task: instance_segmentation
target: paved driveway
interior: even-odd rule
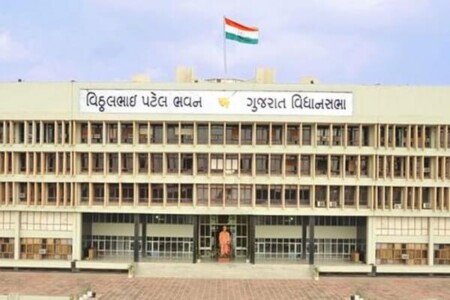
[[[350,295],[358,291],[367,299],[412,299],[416,300],[425,299],[450,299],[450,277],[321,277],[319,281],[295,279],[279,279],[275,280],[263,279],[207,279],[135,278],[128,278],[126,274],[108,273],[77,273],[26,271],[0,271],[0,294],[17,293],[32,295],[50,295],[57,296],[77,294],[90,287],[97,292],[97,299],[107,300],[150,299],[203,299],[207,300],[250,299],[258,300],[307,299],[349,299]]]

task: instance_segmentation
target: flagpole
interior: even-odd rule
[[[223,18],[223,29],[224,41],[223,45],[224,43],[224,50],[223,48],[224,56],[224,70],[226,75],[227,73],[227,66],[226,49],[226,39],[225,22],[225,15]]]

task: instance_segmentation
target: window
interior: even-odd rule
[[[251,206],[252,204],[252,185],[248,184],[241,184],[240,187],[240,205],[243,206]]]
[[[271,157],[271,162],[270,167],[271,171],[271,175],[281,175],[282,171],[282,160],[283,156],[282,155],[272,154]]]
[[[167,130],[166,135],[168,145],[169,144],[178,144],[179,130],[178,124],[167,124],[166,128]]]
[[[318,175],[327,175],[328,169],[328,157],[324,155],[317,155],[316,158],[316,169],[315,174]]]
[[[91,143],[94,144],[99,144],[103,143],[103,124],[101,123],[95,123],[91,124]]]
[[[298,187],[295,185],[287,185],[286,184],[284,193],[285,197],[285,205],[288,206],[297,206],[297,191]]]
[[[92,171],[96,173],[103,173],[104,171],[104,154],[102,153],[92,153]]]
[[[252,143],[252,136],[253,126],[251,125],[241,125],[241,144],[246,145],[251,145]]]
[[[196,185],[197,191],[197,205],[202,206],[208,206],[208,197],[209,199],[208,190],[208,185],[206,184],[198,184]]]
[[[360,139],[359,135],[360,131],[359,130],[359,126],[348,126],[347,131],[347,145],[350,146],[360,146]]]
[[[320,125],[318,126],[317,127],[317,145],[329,145],[330,139],[330,126]]]
[[[144,174],[148,173],[148,154],[146,153],[139,153],[138,156],[138,172]]]
[[[223,155],[221,154],[211,154],[211,173],[223,173],[224,166],[223,163]]]
[[[228,206],[237,206],[238,196],[238,185],[236,184],[229,184],[225,185],[225,205]]]
[[[163,184],[151,184],[151,198],[152,204],[157,204],[155,205],[161,204],[163,203],[164,195],[164,188]]]
[[[400,126],[396,126],[395,131],[395,146],[398,147],[406,147],[408,130],[408,127]]]
[[[368,177],[369,175],[369,160],[370,162],[369,156],[360,156],[360,163],[361,167],[360,170],[360,175],[364,177]]]
[[[267,206],[268,204],[268,186],[266,185],[256,185],[256,199],[255,199],[257,207],[258,206]]]
[[[331,176],[341,176],[341,156],[337,156],[333,155],[331,157]]]
[[[107,124],[107,135],[108,143],[117,143],[118,141],[118,125],[116,124]]]
[[[89,184],[87,183],[81,183],[80,186],[80,193],[81,197],[80,198],[81,202],[88,202],[89,200]],[[39,195],[40,194],[40,190],[37,194]]]
[[[268,174],[268,155],[257,154],[256,157],[256,173],[259,174]]]
[[[252,154],[241,154],[240,165],[240,169],[241,167],[240,173],[243,174],[251,175],[252,173]]]
[[[256,144],[262,145],[266,145],[269,144],[269,126],[267,125],[257,125],[256,128]]]
[[[163,157],[162,153],[151,153],[151,172],[155,174],[158,173],[162,173],[163,169]]]
[[[178,173],[178,153],[168,153],[167,155],[166,153],[167,163],[167,172],[170,173]]]
[[[87,173],[89,169],[89,154],[87,153],[81,153],[80,156],[80,169],[81,173]]]
[[[358,166],[358,160],[357,156],[346,156],[346,161],[345,165],[346,171],[346,176],[354,176],[357,174]]]
[[[182,124],[181,127],[181,129],[179,133],[180,136],[181,144],[193,144],[193,135],[194,131],[193,126],[192,124]]]
[[[286,175],[298,175],[298,156],[296,155],[286,155],[286,159],[285,170]]]
[[[339,186],[330,186],[330,202],[329,207],[331,208],[335,208],[340,207],[341,191],[341,187]]]
[[[162,144],[163,142],[163,125],[161,124],[151,124],[150,131],[150,135],[151,143],[154,144]]]
[[[144,123],[140,123],[142,124],[138,124],[138,140],[139,144],[147,144],[148,142],[148,124]]]
[[[324,207],[326,206],[327,194],[327,187],[325,186],[316,186],[315,189],[315,193],[316,207]]]
[[[236,154],[226,154],[226,159],[225,174],[229,175],[238,173],[238,155]]]
[[[122,173],[129,173],[129,174],[133,173],[133,154],[131,153],[122,153],[121,156],[121,165]]]
[[[311,159],[312,159],[311,155],[301,155],[301,175],[304,176],[310,176],[311,174]]]
[[[143,204],[147,205],[149,200],[149,188],[148,184],[138,184],[138,200],[139,204]]]
[[[181,171],[183,174],[187,174],[192,175],[193,173],[193,154],[189,153],[182,153],[181,156]]]
[[[271,185],[270,188],[270,204],[272,207],[281,206],[282,204],[282,186],[280,185]]]
[[[272,125],[272,145],[279,145],[283,143],[283,125]]]
[[[197,124],[197,144],[208,144],[209,139],[208,128],[208,124]]]
[[[226,127],[226,144],[238,144],[239,142],[239,125],[237,124],[227,124]]]
[[[222,206],[223,204],[223,185],[219,184],[211,184],[211,206]]]
[[[191,184],[181,184],[180,187],[181,192],[180,203],[186,205],[192,205],[193,201],[193,185]]]
[[[302,145],[311,145],[311,125],[302,125]]]
[[[88,141],[88,124],[86,123],[81,123],[80,128],[80,139],[81,143],[87,143]],[[40,135],[38,134],[36,132],[35,137],[37,137]],[[38,127],[39,126],[34,127],[37,129]],[[36,142],[37,144],[37,141]]]
[[[113,183],[111,184],[109,184],[109,202],[118,202],[119,200],[119,184]]]
[[[167,189],[167,204],[170,205],[176,205],[178,204],[179,190],[178,191],[179,187],[178,184],[168,184],[166,185]]]
[[[55,141],[55,127],[54,123],[45,123],[43,124],[44,128],[43,130],[44,136],[44,143],[54,143]]]
[[[333,134],[332,141],[334,146],[342,146],[343,144],[343,134],[344,130],[343,126],[335,125],[333,125]]]
[[[211,127],[211,144],[218,144],[222,145],[224,142],[224,125],[222,124],[212,124]]]
[[[103,204],[104,202],[104,184],[102,183],[95,183],[93,184],[94,194],[94,202],[100,203]]]
[[[356,187],[352,186],[346,186],[344,189],[344,202],[345,206],[355,206],[356,204]]]
[[[126,144],[132,144],[133,142],[133,124],[129,123],[122,123],[121,126],[121,143]]]
[[[365,186],[360,186],[359,189],[359,203],[360,207],[368,207],[369,203],[369,187]]]
[[[133,184],[129,183],[122,183],[122,202],[126,204],[132,204],[134,201],[134,188]]]
[[[287,128],[287,144],[290,145],[295,145],[299,143],[299,129],[298,125],[288,125]]]
[[[311,187],[307,186],[300,186],[300,205],[305,206],[310,206],[311,204]]]
[[[208,174],[208,154],[197,154],[197,174]]]
[[[108,169],[109,173],[118,173],[118,153],[109,153],[108,156],[109,156],[108,165]]]

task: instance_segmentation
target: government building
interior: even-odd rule
[[[197,80],[190,69],[179,68],[175,83],[154,83],[140,76],[129,82],[75,82],[53,83],[29,82],[0,82],[0,268],[109,269],[132,263],[171,261],[197,263],[218,263],[218,233],[227,225],[231,238],[231,262],[244,264],[281,263],[320,266],[321,272],[386,273],[450,273],[450,87],[330,85],[322,84],[310,77],[297,84],[276,84],[271,69],[258,69],[254,80],[245,81],[221,79]]]

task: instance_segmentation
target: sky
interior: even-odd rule
[[[253,79],[258,67],[274,69],[277,83],[298,83],[303,77],[313,76],[321,83],[331,84],[434,85],[450,85],[450,1],[446,0],[236,0],[158,0],[27,0],[0,0],[0,81],[15,81],[20,78],[25,81],[127,81],[137,74],[146,74],[153,82],[170,82],[175,80],[175,71],[177,66],[192,67],[197,79],[224,78]],[[224,45],[223,20],[224,16],[246,25],[258,27],[260,31],[259,45],[248,45],[230,41],[225,42],[228,73],[224,72]]]

